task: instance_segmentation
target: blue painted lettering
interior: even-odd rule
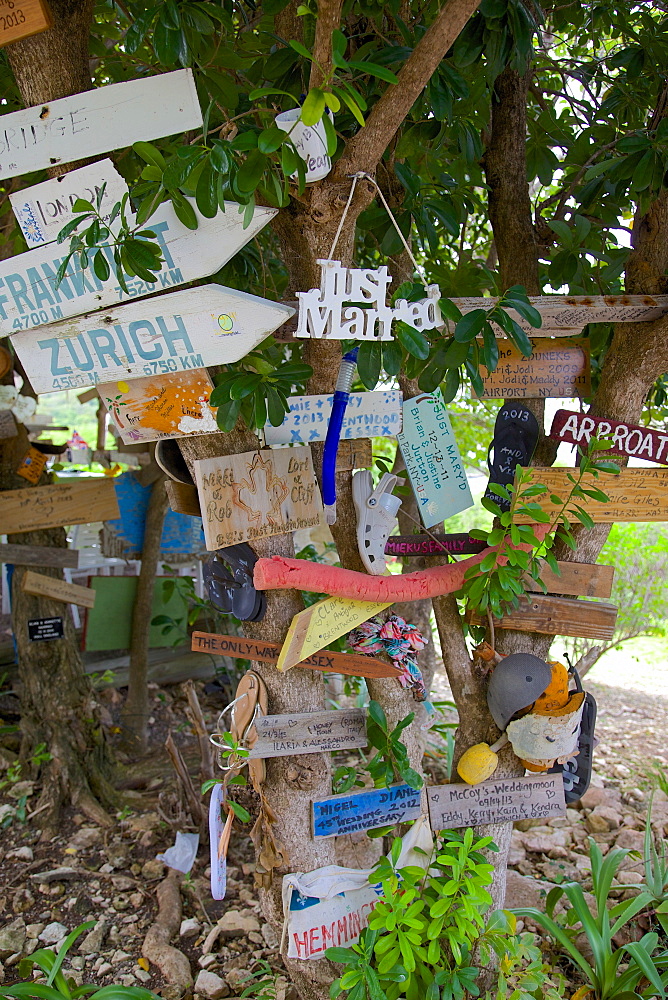
[[[169,330],[162,316],[156,316],[156,322],[160,330],[169,349],[170,356],[178,356],[179,353],[174,346],[176,342],[183,342],[186,351],[193,351],[193,347],[190,340],[184,323],[180,315],[175,315],[172,317],[176,324],[176,329]]]
[[[115,343],[112,335],[108,330],[102,329],[88,331],[88,334],[95,350],[100,363],[105,368],[109,366],[105,360],[106,355],[113,361],[116,366],[121,366],[121,362],[116,353],[115,348]]]
[[[140,330],[146,330],[148,334],[147,339],[155,341],[157,336],[154,326],[147,320],[130,322],[128,330],[129,334],[133,342],[140,357],[146,360],[155,360],[159,358],[163,355],[163,346],[159,343],[155,343],[153,351],[149,353],[144,350],[136,332]]]
[[[84,355],[86,360],[79,360],[75,349],[74,338],[70,337],[65,340],[67,348],[77,368],[82,371],[91,371],[94,367],[94,362],[88,346],[83,338],[84,334],[78,334],[77,339]]]
[[[51,364],[50,366],[51,374],[55,376],[72,374],[72,367],[60,367],[58,364],[60,343],[58,338],[50,338],[38,342],[38,347],[42,350],[51,350]]]

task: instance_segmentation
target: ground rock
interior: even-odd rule
[[[227,983],[220,977],[214,973],[202,969],[198,974],[194,987],[194,992],[199,994],[211,1000],[218,1000],[229,995],[229,989]]]
[[[81,876],[81,871],[69,866],[65,866],[58,868],[37,873],[29,876],[30,880],[38,882],[40,884],[48,884],[78,878]]]
[[[242,911],[231,909],[226,912],[219,922],[221,936],[222,935],[226,937],[235,936],[246,934],[251,931],[260,931],[260,925],[256,916],[249,911]]]
[[[27,846],[22,846],[7,852],[6,859],[9,860],[14,860],[30,862],[34,859],[34,853],[31,847]]]
[[[187,939],[192,938],[197,936],[200,930],[200,922],[195,918],[189,918],[181,921],[179,933],[179,936]]]
[[[101,949],[109,924],[104,920],[100,920],[83,939],[78,948],[79,952],[84,955],[97,953]]]
[[[615,842],[617,847],[640,851],[643,852],[644,840],[644,836],[642,832],[634,830],[622,829],[617,837]]]
[[[164,863],[157,859],[150,859],[142,865],[141,874],[143,878],[151,880],[163,877],[164,871]]]
[[[642,876],[638,871],[623,870],[617,871],[616,878],[620,884],[631,885],[640,884],[643,880]]]
[[[102,838],[102,830],[92,827],[80,827],[69,839],[69,846],[78,850],[84,850],[92,848],[101,842]]]
[[[39,940],[45,944],[55,944],[60,942],[68,934],[68,928],[58,921],[54,921],[46,925],[44,929],[38,936]]]
[[[18,917],[13,921],[0,929],[0,959],[4,960],[22,949],[26,938],[26,926],[23,917]]]
[[[12,908],[15,913],[20,913],[28,910],[35,904],[35,898],[32,893],[28,888],[20,888],[15,893],[12,902]]]
[[[279,942],[277,933],[271,924],[266,923],[262,925],[261,932],[263,938],[268,948],[273,949],[278,948]]]
[[[595,807],[585,822],[585,824],[592,833],[605,833],[619,828],[622,820],[620,813],[611,806],[602,804]]]
[[[506,883],[505,908],[530,907],[543,908],[545,898],[552,886],[537,879],[521,875],[513,870],[508,870]]]

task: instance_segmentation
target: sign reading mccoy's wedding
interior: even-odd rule
[[[402,425],[402,393],[394,390],[356,393],[350,394],[344,417],[340,440],[398,435]],[[290,413],[286,415],[281,426],[275,427],[268,422],[263,429],[267,446],[292,443],[306,443],[325,440],[333,402],[333,395],[289,397]]]
[[[284,671],[290,669],[312,654],[321,650],[335,640],[388,607],[393,602],[371,602],[339,597],[327,597],[294,616],[288,629],[277,663],[277,669]]]
[[[313,837],[322,838],[354,833],[416,819],[421,815],[421,793],[405,783],[384,788],[375,788],[333,796],[312,802],[313,818]]]
[[[45,0],[5,0],[0,6],[0,47],[42,32],[53,26],[53,19]]]
[[[199,460],[193,463],[203,519],[203,525],[207,549],[211,551],[247,540],[292,532],[320,524],[322,517],[322,503],[315,475],[311,451],[308,445],[289,449],[269,450]]]
[[[57,284],[57,273],[68,245],[47,244],[0,262],[0,335],[41,326],[169,289],[215,272],[254,237],[276,213],[276,209],[256,208],[251,223],[246,230],[236,204],[226,203],[226,210],[209,219],[200,215],[192,204],[198,220],[198,229],[190,230],[178,220],[170,202],[158,207],[147,226],[154,233],[165,261],[153,284],[134,277],[126,277],[127,293],[118,284],[112,250],[108,247],[103,248],[113,276],[103,283],[90,267],[82,271],[73,257],[61,283]],[[281,323],[285,322],[295,311],[281,313]]]
[[[0,495],[0,522],[3,532],[9,534],[60,526],[67,526],[119,518],[120,514],[113,481],[106,479],[89,479],[76,482],[6,491]]]
[[[423,534],[390,536],[385,546],[385,554],[399,556],[422,556],[448,554],[474,554],[482,551],[488,546],[485,541],[473,539],[466,533],[442,534],[436,533],[432,535]]]
[[[561,775],[540,774],[521,778],[504,778],[487,780],[473,786],[466,784],[450,784],[428,787],[427,794],[431,826],[434,831],[499,822],[514,822],[527,819],[543,819],[564,813],[565,807],[563,779]]]
[[[0,131],[0,174],[5,178],[33,172],[63,162],[72,162],[130,145],[139,140],[150,140],[200,127],[203,121],[192,70],[184,69],[164,74],[98,88],[3,116]]]
[[[641,458],[647,461],[668,465],[668,435],[649,428],[582,413],[559,409],[555,414],[549,436],[555,440],[582,445],[585,449],[592,436],[612,442],[612,447],[604,452],[603,455],[618,455]]]
[[[591,392],[590,360],[587,342],[581,339],[567,344],[545,338],[532,341],[533,353],[527,359],[509,342],[499,343],[499,361],[495,372],[490,374],[481,366],[484,390],[482,398],[540,398],[589,396]]]
[[[365,712],[361,709],[341,709],[341,710],[268,716],[260,717],[255,724],[257,739],[247,759],[266,758],[361,748],[367,745]]]
[[[668,469],[621,469],[618,475],[602,474],[596,479],[592,474],[585,475],[581,484],[585,489],[593,487],[602,491],[609,497],[609,502],[602,502],[586,496],[577,498],[572,502],[585,510],[596,523],[608,523],[617,521],[638,522],[668,521]],[[574,486],[568,475],[577,479],[580,471],[576,468],[533,468],[526,470],[530,475],[524,485],[543,484],[548,491],[531,498],[533,502],[539,503],[542,509],[552,516],[559,511]],[[514,519],[519,523],[531,523],[531,516],[517,513]],[[553,502],[560,497],[560,503]]]
[[[200,368],[238,360],[247,354],[293,313],[290,307],[215,284],[170,293],[64,321],[43,329],[31,330],[10,339],[36,392],[40,393],[138,377]]]

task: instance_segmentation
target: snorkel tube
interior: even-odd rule
[[[336,520],[336,460],[343,422],[356,367],[359,345],[343,355],[335,388],[332,408],[324,447],[321,480],[323,502],[327,524],[334,524]]]

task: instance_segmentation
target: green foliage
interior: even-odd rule
[[[36,744],[29,758],[24,761],[17,759],[11,762],[6,769],[4,778],[0,778],[0,791],[13,787],[23,780],[30,774],[38,770],[42,764],[46,763],[53,759],[52,755],[48,750],[46,744],[42,742]],[[14,819],[22,823],[26,823],[27,795],[20,795],[17,799],[13,812],[7,814],[0,825],[4,829],[11,825]],[[3,727],[5,732],[12,732],[12,727]]]
[[[367,724],[367,735],[369,746],[373,747],[377,752],[368,763],[367,767],[376,787],[386,787],[394,781],[402,781],[415,789],[420,789],[424,781],[417,772],[410,767],[406,748],[399,738],[402,732],[410,725],[414,718],[413,712],[398,722],[394,728],[390,730],[384,711],[378,702],[371,700],[368,707]]]
[[[651,821],[654,790],[649,798],[647,815],[645,825],[643,850],[644,886],[645,891],[650,894],[651,898],[649,905],[653,911],[653,915],[660,926],[664,936],[668,937],[668,848],[665,839],[655,837]]]
[[[250,429],[262,429],[268,420],[274,426],[280,426],[289,410],[288,398],[292,392],[301,392],[312,373],[311,367],[298,361],[282,361],[277,347],[268,346],[263,350],[252,351],[240,362],[225,366],[226,370],[215,377],[216,385],[209,400],[212,406],[218,407],[216,417],[219,428],[226,432],[231,431],[240,415]]]

